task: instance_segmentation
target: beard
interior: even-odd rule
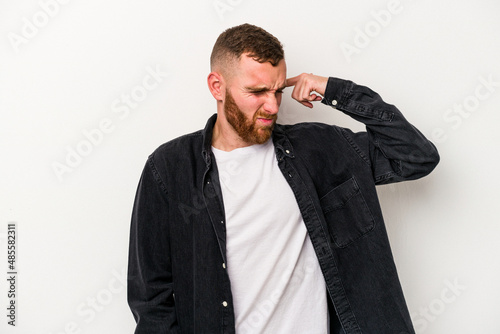
[[[271,115],[265,112],[258,110],[250,120],[241,110],[237,105],[229,91],[226,89],[226,100],[224,106],[224,113],[228,122],[236,132],[246,143],[253,144],[263,144],[270,138],[277,119],[277,114]],[[264,125],[262,126],[257,124],[257,118],[271,119],[273,122],[269,125]]]

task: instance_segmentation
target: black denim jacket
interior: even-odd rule
[[[369,88],[336,78],[329,78],[323,102],[366,124],[366,132],[354,133],[347,129],[319,123],[304,123],[293,125],[276,125],[272,136],[279,167],[294,193],[321,267],[327,287],[332,333],[415,333],[413,328],[398,278],[376,192],[375,185],[420,178],[433,170],[440,158],[435,146],[407,121],[396,107],[386,103]],[[217,167],[211,149],[212,129],[216,119],[215,115],[209,119],[205,129],[175,139],[160,146],[148,159],[139,182],[132,216],[128,276],[128,301],[137,323],[136,333],[235,333],[235,320],[229,276],[226,270],[226,241],[224,208]]]

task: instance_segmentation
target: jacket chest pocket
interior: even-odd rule
[[[325,217],[330,235],[337,247],[342,248],[347,246],[373,229],[375,224],[373,217],[364,199],[357,183],[353,175],[353,177],[339,185],[330,191],[319,200]]]

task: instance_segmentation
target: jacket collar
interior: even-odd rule
[[[203,144],[202,151],[202,155],[208,169],[210,167],[211,163],[211,152],[212,152],[211,148],[212,144],[213,128],[215,124],[217,118],[217,114],[215,112],[208,120],[205,127],[202,131]]]
[[[276,124],[272,134],[272,138],[276,151],[277,157],[279,160],[281,156],[284,155],[291,158],[295,158],[293,147],[290,142],[286,134],[285,126],[280,124]]]

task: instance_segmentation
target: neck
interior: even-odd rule
[[[228,152],[238,148],[250,146],[252,145],[243,140],[235,131],[232,127],[219,112],[218,116],[213,128],[212,142],[212,146],[220,150]]]

